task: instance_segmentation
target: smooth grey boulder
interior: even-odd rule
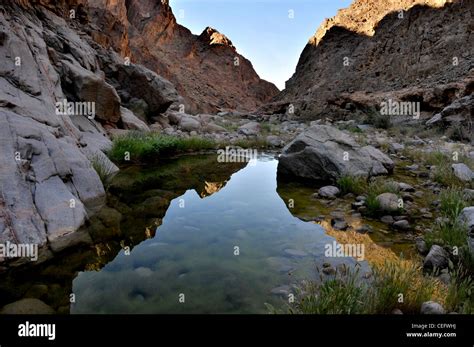
[[[384,193],[377,196],[376,199],[378,201],[379,205],[379,210],[383,212],[393,213],[398,211],[399,209],[399,198],[396,194],[390,193]]]
[[[318,193],[320,197],[324,198],[335,199],[340,193],[340,189],[334,186],[326,186],[324,187],[320,188]]]
[[[388,174],[393,171],[394,165],[393,161],[386,155],[372,146],[362,146],[357,143],[352,136],[329,125],[315,125],[306,130],[284,148],[279,161],[278,170],[279,174],[323,182],[334,181],[341,177],[346,175],[368,177]]]
[[[248,136],[255,136],[259,134],[260,132],[260,124],[256,122],[249,122],[239,127],[238,132],[239,133]]]
[[[150,131],[150,129],[147,124],[137,117],[133,112],[126,108],[122,107],[120,107],[121,115],[121,119],[125,129],[130,130],[136,130],[146,132]]]
[[[195,119],[191,116],[182,116],[179,122],[179,128],[184,131],[189,132],[196,131],[196,132],[201,130],[201,123],[196,119]]]
[[[62,62],[65,72],[63,76],[62,75],[63,80],[72,81],[72,88],[80,100],[80,101],[93,102],[95,103],[96,118],[113,123],[117,123],[120,119],[120,98],[115,89],[102,78],[78,65],[74,64],[69,61],[63,60]]]
[[[203,131],[207,133],[224,133],[228,131],[224,128],[223,127],[211,122],[209,122],[204,126]]]
[[[423,314],[445,314],[446,312],[445,310],[440,304],[433,301],[430,301],[422,303],[420,313]]]
[[[406,231],[410,229],[411,227],[408,221],[406,220],[401,220],[394,222],[393,225],[394,228],[399,230]]]
[[[458,163],[456,164],[452,164],[452,166],[453,172],[456,177],[462,181],[467,182],[474,180],[474,173],[466,164],[462,163]]]
[[[459,219],[460,221],[466,225],[471,233],[474,232],[474,206],[470,206],[463,209],[460,214]]]
[[[29,315],[34,314],[32,315],[43,314],[55,314],[54,309],[49,306],[42,301],[38,299],[34,298],[25,298],[6,305],[0,310],[0,314],[16,314]]]
[[[283,142],[281,138],[275,135],[270,135],[266,137],[266,141],[270,146],[275,147],[281,147],[283,144]]]

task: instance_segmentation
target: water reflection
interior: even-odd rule
[[[89,233],[92,242],[66,251],[34,269],[27,268],[10,271],[0,277],[0,306],[25,297],[35,297],[45,302],[60,313],[266,313],[265,302],[277,306],[285,306],[288,292],[303,279],[317,279],[316,266],[329,261],[334,266],[344,263],[354,266],[355,260],[348,258],[333,258],[329,260],[324,257],[324,246],[335,239],[325,234],[321,226],[296,218],[289,209],[287,195],[282,199],[277,192],[277,162],[272,156],[261,156],[255,164],[246,166],[241,163],[218,164],[215,156],[189,156],[162,163],[155,167],[130,167],[122,171],[114,180],[109,189],[108,206],[90,220],[83,232]],[[290,188],[281,188],[290,196],[298,193]],[[70,305],[69,300],[71,292],[75,294],[76,303]]]

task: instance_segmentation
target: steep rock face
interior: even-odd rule
[[[238,53],[228,38],[214,29],[208,27],[198,36],[194,35],[186,28],[178,24],[167,1],[144,0],[115,1],[113,8],[120,6],[120,10],[109,12],[110,4],[102,0],[95,0],[88,3],[91,14],[90,18],[99,27],[104,28],[105,20],[99,15],[101,11],[114,18],[118,28],[128,29],[128,36],[123,41],[111,42],[117,51],[128,41],[131,52],[131,60],[147,67],[171,81],[185,100],[186,111],[190,113],[203,112],[214,112],[229,109],[252,111],[277,94],[279,90],[272,84],[260,79],[249,61]],[[123,17],[126,9],[127,18]]]
[[[367,1],[357,0],[348,9],[340,11],[336,17],[325,22],[303,51],[294,75],[287,83],[286,89],[276,97],[270,109],[283,109],[290,104],[294,105],[296,115],[311,118],[317,118],[322,115],[336,112],[350,117],[344,109],[354,93],[364,94],[364,103],[377,105],[378,100],[396,96],[408,101],[420,101],[424,110],[439,111],[454,100],[472,92],[474,77],[472,66],[473,62],[474,38],[472,34],[474,1],[423,0],[419,1]]]
[[[123,107],[133,100],[141,101],[148,113],[156,115],[182,100],[171,83],[142,66],[132,64],[124,65],[118,54],[95,42],[88,22],[85,1],[23,1],[9,0],[0,4],[0,243],[37,243],[47,255],[86,240],[78,230],[104,204],[105,194],[102,183],[92,164],[93,159],[98,157],[113,170],[117,169],[103,153],[111,144],[105,129],[139,127],[146,128],[131,111]],[[94,114],[80,112],[91,109],[75,109],[77,105],[94,104]],[[58,108],[58,104],[74,106]],[[74,8],[74,18],[69,17]]]

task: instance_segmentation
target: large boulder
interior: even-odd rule
[[[133,112],[126,108],[122,107],[121,108],[121,118],[124,128],[128,130],[137,130],[146,132],[151,130],[150,129],[147,124],[137,117]]]
[[[309,128],[284,148],[280,157],[278,169],[279,174],[317,181],[334,181],[345,175],[362,176],[367,178],[371,176],[385,175],[391,173],[394,167],[393,161],[386,155],[372,146],[361,146],[348,134],[328,125],[316,125]]]
[[[172,83],[143,66],[132,64],[129,65],[121,64],[113,54],[109,53],[102,56],[102,64],[106,66],[105,71],[107,78],[114,87],[121,93],[124,104],[128,107],[133,110],[132,105],[142,103],[143,113],[146,118],[150,118],[155,116],[168,110],[171,105],[179,105],[184,104],[183,98],[179,95]]]
[[[96,117],[100,120],[113,123],[117,123],[120,119],[120,99],[115,89],[102,78],[77,64],[72,63],[64,60],[63,62],[64,73],[62,77],[64,85],[68,85],[72,92],[78,97],[80,101],[91,102],[95,103],[95,107]]]

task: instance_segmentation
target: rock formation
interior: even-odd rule
[[[184,99],[187,113],[207,113],[228,110],[253,111],[278,93],[278,89],[272,84],[260,79],[247,59],[240,55],[227,37],[209,26],[198,36],[194,35],[186,28],[178,24],[168,1],[138,0],[109,2],[104,0],[87,1],[89,18],[98,29],[92,31],[92,36],[98,43],[112,47],[124,57],[129,56],[132,62],[144,65],[172,82]]]
[[[273,103],[265,109],[275,112],[288,111],[288,106],[293,104],[295,116],[313,119],[328,116],[347,118],[354,117],[355,109],[379,108],[381,100],[393,99],[420,102],[422,111],[435,112],[440,111],[455,100],[472,93],[474,83],[473,60],[473,15],[474,3],[470,1],[458,1],[436,0],[367,1],[357,0],[348,9],[342,10],[333,18],[326,21],[311,39],[302,53],[294,75],[286,84],[286,89],[275,98]]]
[[[284,148],[279,160],[278,174],[284,176],[291,176],[318,182],[334,182],[342,176],[359,176],[367,178],[372,176],[385,175],[393,171],[394,163],[390,158],[372,146],[361,146],[349,135],[333,127],[325,125],[317,125],[309,128]]]

